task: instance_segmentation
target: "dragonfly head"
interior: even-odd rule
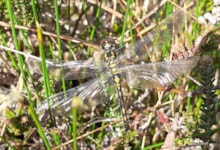
[[[111,52],[116,50],[116,43],[115,45],[114,41],[107,39],[106,39],[102,41],[101,44],[101,48],[106,54],[111,53]]]

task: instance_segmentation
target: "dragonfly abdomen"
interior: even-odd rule
[[[110,44],[108,41],[104,42],[104,45],[101,45],[104,47],[102,47],[105,53],[104,57],[106,62],[109,68],[109,72],[110,70],[117,93],[118,99],[120,106],[120,110],[123,117],[123,121],[124,123],[125,129],[129,129],[129,124],[127,114],[126,107],[123,96],[121,84],[121,75],[119,70],[118,65],[116,58],[116,55],[114,51],[115,49],[111,42]],[[113,47],[114,49],[112,49]]]

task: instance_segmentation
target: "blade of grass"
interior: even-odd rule
[[[49,143],[45,135],[41,125],[36,114],[34,108],[33,110],[33,106],[31,107],[29,107],[29,111],[31,116],[34,121],[37,128],[39,134],[45,145],[48,150],[52,149],[51,148]]]
[[[55,9],[56,23],[56,29],[57,37],[58,47],[59,59],[62,59],[62,54],[61,45],[60,32],[61,34],[60,30],[59,17],[59,11],[58,7],[57,0],[54,0]],[[63,73],[62,76],[62,86],[63,92],[66,92],[66,87]]]
[[[134,37],[132,27],[132,23],[130,19],[128,19],[129,32],[130,34],[131,39],[131,43],[134,44]]]
[[[72,132],[73,140],[73,149],[75,150],[79,149],[77,147],[77,133],[76,135],[77,131],[77,125],[76,127],[77,121],[77,109],[78,105],[77,107],[78,101],[82,101],[80,99],[74,96],[72,100],[72,105],[75,105],[75,107],[73,107],[72,112],[72,122],[73,134]]]
[[[50,93],[51,95],[51,91],[50,89],[48,76],[46,68],[46,64],[45,60],[44,51],[42,43],[43,39],[42,38],[42,31],[38,23],[38,19],[37,14],[35,2],[36,1],[32,0],[31,3],[32,3],[32,7],[34,16],[34,19],[36,23],[37,28],[37,32],[39,45],[40,53],[42,61],[43,76],[44,80],[44,84],[46,92],[46,96],[47,100],[48,100]],[[39,122],[39,121],[32,107],[30,107],[30,112],[33,119],[37,127],[38,131],[38,132],[44,143],[47,149],[51,149],[50,145],[45,135],[40,123]]]
[[[52,136],[54,141],[57,146],[61,144],[60,139],[56,132],[51,134],[53,135]]]
[[[68,14],[67,12],[68,20],[68,24],[67,22],[68,28],[68,36],[71,36],[71,25],[72,27],[71,20],[70,9],[71,11],[70,7],[71,9],[70,3],[72,2],[68,1],[68,12],[67,10]],[[68,42],[68,52],[71,53],[72,53],[73,45],[73,43],[69,41]]]
[[[44,85],[46,92],[46,98],[48,99],[50,95],[51,97],[52,91],[51,93],[50,83],[49,79],[46,65],[46,61],[44,52],[43,41],[42,31],[40,26],[37,20],[38,20],[37,15],[36,7],[34,3],[34,0],[32,0],[33,10],[35,21],[37,29],[37,34],[39,45],[40,55],[42,63],[42,69],[44,81]]]
[[[51,56],[53,60],[55,59],[55,55],[54,55],[51,41],[48,41],[49,51],[50,49]]]
[[[46,92],[46,98],[49,99],[49,97],[51,94],[50,84],[48,74],[46,65],[46,61],[44,51],[43,42],[42,31],[40,26],[38,22],[36,20],[37,32],[39,45],[40,55],[42,62],[42,67],[44,82],[44,84]]]
[[[57,0],[54,0],[55,11],[56,21],[56,29],[57,37],[58,47],[59,59],[62,59],[62,53],[61,46],[60,31],[59,16],[59,12],[58,7]]]
[[[92,41],[93,41],[96,29],[97,29],[97,25],[99,25],[99,19],[101,12],[101,6],[103,2],[103,0],[98,4],[100,4],[96,12],[95,19],[95,25],[93,26],[91,31],[90,34],[89,40]],[[86,55],[87,59],[88,58],[90,54],[90,47],[88,47]]]
[[[121,34],[120,45],[119,44],[120,48],[123,44],[124,39],[124,35],[126,30],[127,25],[128,17],[130,13],[130,6],[131,0],[128,0],[127,3],[125,15],[123,23],[122,32]]]

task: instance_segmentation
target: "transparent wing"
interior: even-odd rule
[[[200,57],[198,56],[194,56],[183,60],[177,60],[166,62],[165,61],[145,64],[131,65],[124,67],[120,68],[121,71],[123,76],[126,77],[126,80],[129,86],[132,88],[142,89],[147,88],[151,88],[159,86],[164,86],[169,84],[175,80],[176,78],[190,70],[196,65]]]
[[[81,108],[84,109],[88,109],[92,107],[92,106],[96,106],[106,99],[109,99],[107,95],[105,95],[106,89],[109,86],[105,85],[110,82],[106,81],[102,81],[102,79],[98,78],[91,81],[87,82],[86,83],[76,87],[68,90],[65,92],[61,92],[54,95],[49,98],[49,102],[50,108],[51,110],[58,114],[61,113],[66,113],[70,111],[74,105],[78,105],[73,103],[72,104],[73,97],[76,96],[80,101],[77,102],[82,104]],[[49,107],[47,101],[45,100],[37,109],[37,113],[40,113],[44,111],[49,109]]]
[[[62,60],[56,61],[47,59],[46,62],[47,67],[50,77],[57,80],[61,79],[62,75],[64,75],[64,77],[66,80],[70,80],[94,77],[97,77],[95,76],[101,73],[99,72],[103,72],[106,70],[106,66],[105,63],[94,64],[92,59],[85,61],[66,61]],[[42,61],[38,60],[30,59],[26,61],[30,69],[31,70],[35,73],[41,74],[41,71]]]
[[[125,50],[124,54],[121,54],[118,58],[118,60],[128,62],[126,63],[132,62],[136,63],[142,61],[149,62],[149,57],[151,57],[151,61],[153,57],[157,57],[158,53],[161,53],[162,47],[165,44],[171,41],[173,35],[177,34],[180,30],[183,24],[185,15],[183,11],[176,11],[166,19],[160,23],[157,27],[141,39],[137,41],[134,45],[128,46],[130,47]]]

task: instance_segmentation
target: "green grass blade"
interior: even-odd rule
[[[128,0],[127,3],[125,15],[123,23],[123,26],[121,35],[120,44],[120,48],[123,44],[124,38],[124,36],[126,29],[127,25],[128,17],[130,13],[130,6],[131,0]]]
[[[56,29],[57,37],[58,47],[59,59],[62,59],[62,53],[61,44],[60,33],[61,33],[60,29],[59,18],[59,14],[57,0],[54,0],[55,9],[56,21]],[[62,88],[64,92],[66,91],[66,87],[63,73],[62,76]]]
[[[42,61],[42,65],[44,81],[45,91],[46,89],[46,96],[48,100],[49,95],[51,92],[50,93],[49,82],[48,75],[47,75],[45,59],[44,55],[44,51],[42,43],[42,32],[40,27],[38,23],[38,19],[37,14],[35,2],[36,1],[32,0],[32,5],[34,17],[36,23],[37,29],[38,38],[40,53]],[[32,117],[37,127],[38,131],[38,132],[44,143],[47,149],[51,149],[49,142],[46,137],[43,130],[37,117],[36,116],[36,115],[32,107],[30,107],[30,110],[29,108]]]
[[[100,4],[96,12],[95,19],[95,25],[93,26],[91,31],[90,34],[89,40],[92,41],[93,41],[96,29],[97,29],[97,25],[99,24],[98,21],[99,23],[99,19],[101,12],[101,6],[103,2],[103,0],[100,2]],[[90,53],[90,47],[88,47],[86,55],[86,57],[89,57]]]

